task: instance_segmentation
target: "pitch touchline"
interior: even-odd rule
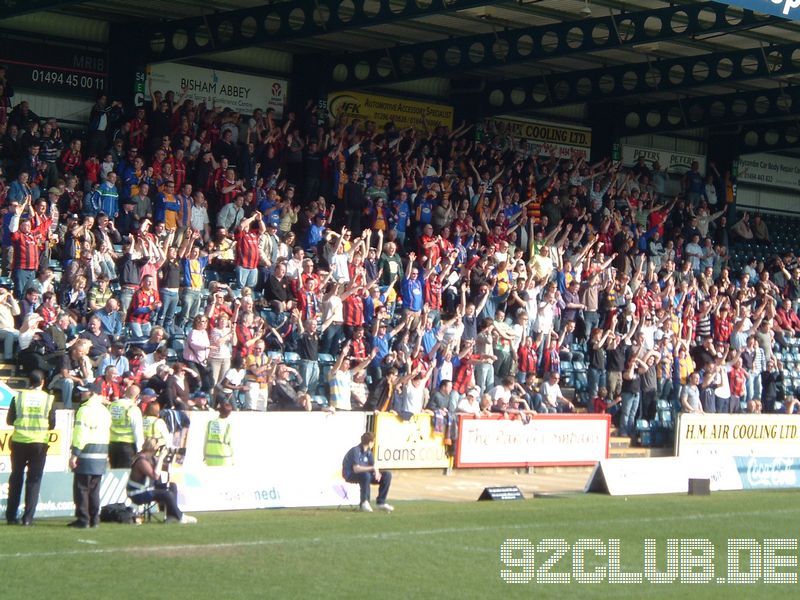
[[[162,546],[139,546],[104,548],[85,548],[70,550],[35,552],[24,552],[0,554],[0,559],[23,558],[37,558],[63,556],[126,553],[139,553],[144,551],[169,552],[180,551],[254,547],[295,543],[314,543],[322,541],[320,537],[307,538],[286,538],[232,542],[223,542],[203,544],[186,544]],[[369,534],[337,535],[337,539],[364,540],[393,538],[411,536],[422,536],[469,532],[513,530],[553,524],[537,522],[498,526],[484,526],[453,528],[444,528],[410,531],[381,532]],[[717,513],[697,515],[680,515],[672,517],[657,517],[637,520],[646,523],[681,520],[680,521],[690,520],[798,513],[800,508],[764,512],[758,511],[727,513]],[[630,521],[628,519],[587,520],[586,524],[611,524]]]

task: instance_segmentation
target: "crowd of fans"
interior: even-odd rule
[[[313,102],[279,122],[271,109],[244,116],[225,107],[194,103],[177,93],[153,91],[147,105],[130,109],[100,96],[90,114],[88,135],[66,139],[56,121],[36,116],[1,73],[0,141],[3,260],[0,325],[6,360],[17,354],[21,369],[43,368],[68,408],[76,391],[97,380],[109,399],[150,387],[165,407],[204,409],[226,396],[241,410],[392,410],[403,416],[428,410],[447,423],[456,413],[503,413],[525,419],[533,412],[572,412],[579,401],[588,411],[618,412],[620,433],[633,435],[636,416],[652,419],[658,399],[690,412],[795,410],[796,401],[783,397],[781,365],[773,352],[799,332],[800,269],[793,254],[731,272],[727,254],[730,235],[770,243],[766,227],[758,218],[729,222],[730,183],[710,164],[708,178],[695,166],[677,183],[657,164],[625,168],[607,158],[591,164],[579,154],[566,158],[528,154],[524,141],[489,130],[476,136],[471,125],[401,130],[358,120],[340,122],[320,113]],[[568,362],[587,365],[587,395],[575,397],[560,386],[561,364]],[[672,184],[680,185],[680,195],[666,194]]]

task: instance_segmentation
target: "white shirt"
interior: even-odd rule
[[[324,314],[323,320],[325,321],[332,317],[332,322],[339,323],[343,322],[343,306],[341,298],[336,295],[332,295],[326,303],[323,304]]]
[[[476,416],[480,416],[480,406],[477,398],[470,398],[469,396],[465,396],[464,398],[460,400],[457,406],[457,413],[466,414],[470,414]]]
[[[206,207],[192,206],[190,222],[192,227],[193,228],[199,231],[204,231],[206,225],[210,224],[210,222]]]
[[[490,390],[489,393],[494,403],[497,403],[498,400],[502,400],[509,401],[511,396],[511,391],[502,385],[497,385]]]
[[[541,391],[544,401],[549,405],[554,407],[558,405],[558,399],[563,396],[558,383],[552,384],[548,381],[542,385]]]

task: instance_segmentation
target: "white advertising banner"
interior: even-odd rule
[[[591,129],[579,126],[558,124],[535,120],[502,116],[487,119],[484,124],[486,134],[490,137],[494,135],[509,136],[521,142],[529,154],[547,156],[562,159],[577,160],[582,157],[589,160],[592,136]]]
[[[535,415],[527,423],[517,420],[460,417],[460,422],[455,464],[457,468],[474,467],[497,467],[563,465],[590,465],[608,457],[610,425],[609,415]]]
[[[656,162],[670,174],[683,175],[691,169],[691,165],[696,160],[699,164],[700,173],[706,173],[706,156],[676,151],[627,145],[622,145],[622,162],[623,166],[634,166],[640,158],[644,158],[645,163],[650,169]]]
[[[223,108],[229,108],[249,116],[257,107],[263,110],[273,108],[277,119],[282,118],[286,101],[288,82],[282,79],[238,73],[175,63],[159,63],[147,66],[147,71],[153,91],[174,91],[176,98],[180,96],[182,89],[186,88],[188,98],[197,102],[206,102],[208,106],[213,104]]]
[[[49,445],[45,467],[46,472],[63,472],[68,470],[68,464],[72,434],[73,418],[73,410],[56,410],[56,429],[49,432],[48,441]],[[6,425],[7,410],[0,408],[0,472],[10,472],[11,468],[10,459],[10,442],[14,427]]]
[[[191,423],[183,466],[174,470],[174,480],[179,486],[181,507],[188,511],[197,511],[358,504],[358,486],[343,483],[341,474],[343,458],[348,450],[359,443],[366,426],[366,413],[235,413],[230,416],[233,466],[207,466],[204,461],[205,435],[209,419],[216,418],[216,413],[190,413]]]
[[[679,417],[676,435],[676,455],[682,457],[733,456],[780,457],[800,457],[800,415],[768,414],[743,414],[739,415],[717,414],[696,415],[692,414],[683,414]]]
[[[741,183],[751,183],[789,189],[795,192],[800,186],[800,159],[763,153],[741,156],[738,162],[739,167],[737,181]]]
[[[592,471],[584,491],[606,493],[617,496],[675,493],[687,493],[689,479],[708,479],[711,491],[763,489],[794,489],[800,487],[800,459],[789,457],[724,456],[707,456],[700,460],[692,456],[679,457],[611,459],[600,461]]]
[[[689,478],[710,479],[710,490],[729,490],[742,489],[741,481],[735,468],[735,462],[730,458],[715,458],[699,461],[689,458],[662,457],[658,458],[628,458],[603,460],[596,465],[587,483],[585,491],[605,493],[615,496],[679,493],[687,494]]]

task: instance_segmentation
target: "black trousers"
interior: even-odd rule
[[[360,503],[370,500],[370,485],[379,485],[378,491],[377,504],[384,504],[387,498],[391,483],[392,475],[391,471],[381,471],[381,480],[377,481],[373,472],[354,473],[352,477],[346,481],[350,483],[357,483],[360,487]]]
[[[25,480],[25,509],[23,515],[23,522],[32,522],[38,502],[41,483],[48,447],[46,443],[22,443],[10,441],[10,452],[11,472],[8,483],[9,487],[6,514],[6,519],[10,522],[16,520],[21,498],[23,480]]]
[[[131,501],[135,504],[139,505],[151,502],[156,502],[164,507],[167,516],[179,520],[183,517],[182,511],[178,508],[177,499],[178,491],[176,483],[170,483],[165,487],[159,487],[147,492],[130,496]]]
[[[136,448],[134,444],[123,442],[111,442],[109,445],[109,458],[110,468],[115,469],[128,469],[132,466],[136,453]]]
[[[81,523],[92,525],[99,522],[100,502],[100,486],[102,475],[75,474],[73,484],[73,498],[76,508],[75,512],[76,520]]]

